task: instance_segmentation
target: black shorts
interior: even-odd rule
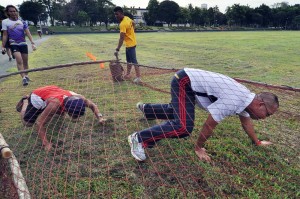
[[[126,47],[126,60],[129,64],[130,63],[138,64],[136,56],[136,46],[132,47]]]
[[[28,46],[26,45],[10,45],[10,46],[12,53],[16,52],[20,52],[22,54],[28,54]]]
[[[30,96],[28,99],[28,105],[25,112],[24,119],[23,117],[24,121],[34,124],[40,114],[42,113],[44,109],[38,109],[33,106],[30,99],[32,98]]]

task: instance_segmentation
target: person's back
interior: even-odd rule
[[[251,103],[255,96],[256,95],[244,86],[233,79],[225,75],[213,72],[190,68],[185,68],[184,70],[190,79],[193,92],[194,90],[197,103],[200,107],[210,112],[216,121],[220,122],[222,120],[227,116],[237,114],[248,116],[248,113],[243,112],[246,107]]]
[[[134,23],[129,17],[125,16],[124,17],[120,24],[120,32],[121,32],[125,33],[125,37],[124,39],[126,47],[132,47],[137,45],[135,33],[134,28]]]

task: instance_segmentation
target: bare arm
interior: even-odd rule
[[[45,150],[49,151],[52,148],[51,144],[47,139],[46,135],[46,131],[45,124],[50,121],[50,120],[57,111],[59,110],[60,106],[59,102],[55,100],[51,100],[53,101],[50,101],[44,110],[38,118],[36,123],[37,127],[38,135],[42,141],[42,143],[45,148]]]
[[[117,48],[115,49],[120,49],[122,46],[124,41],[125,35],[126,34],[122,32],[121,31],[120,36]]]
[[[268,145],[272,144],[271,142],[267,141],[262,141],[258,140],[257,135],[256,136],[255,131],[253,123],[251,118],[249,117],[247,117],[239,116],[241,123],[242,126],[244,130],[252,141],[257,145]]]
[[[32,44],[34,44],[34,42],[31,34],[29,30],[30,29],[25,29],[25,32],[31,43]]]
[[[96,117],[100,123],[103,123],[107,120],[105,119],[104,119],[97,106],[97,105],[90,100],[85,98],[85,97],[80,95],[80,96],[84,101],[87,107],[91,109]]]
[[[199,136],[199,137],[195,146],[195,151],[200,160],[210,161],[211,160],[207,153],[205,151],[204,144],[206,141],[213,133],[214,128],[219,124],[213,119],[213,118],[210,113],[205,123],[204,124]]]
[[[8,38],[7,35],[7,30],[3,30],[3,34],[2,43],[2,50],[5,50],[6,52],[5,45],[6,43]]]

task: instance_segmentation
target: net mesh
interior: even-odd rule
[[[237,121],[235,117],[228,118],[216,129],[216,133],[207,143],[207,148],[215,161],[211,165],[200,162],[194,152],[194,143],[208,114],[201,110],[196,110],[195,128],[192,135],[186,139],[163,139],[158,146],[145,151],[148,157],[147,162],[137,162],[131,156],[127,136],[136,131],[161,123],[158,119],[153,121],[143,119],[142,114],[135,108],[138,101],[157,103],[170,103],[170,80],[176,70],[147,67],[141,67],[143,84],[136,84],[131,81],[113,82],[107,62],[104,67],[100,69],[99,64],[73,66],[69,68],[62,68],[46,71],[39,71],[29,74],[32,80],[27,88],[22,86],[20,77],[16,76],[8,77],[0,83],[0,101],[1,106],[0,123],[0,130],[17,158],[32,198],[160,198],[164,197],[169,198],[186,197],[184,198],[225,197],[243,195],[244,186],[253,186],[258,181],[263,184],[281,175],[282,181],[273,182],[282,188],[282,193],[274,186],[269,186],[262,189],[266,194],[282,194],[293,197],[299,194],[299,183],[299,174],[296,166],[299,161],[299,135],[295,135],[299,130],[299,92],[277,89],[271,91],[280,97],[280,111],[266,121],[258,121],[255,126],[265,139],[271,139],[275,144],[274,149],[258,149],[252,145],[241,128],[234,125]],[[47,138],[53,143],[53,149],[47,153],[43,148],[35,127],[24,127],[15,108],[16,104],[22,96],[28,94],[34,89],[46,85],[56,85],[83,95],[97,104],[100,111],[108,120],[104,125],[100,124],[90,110],[79,120],[75,122],[66,116],[56,115],[46,124]],[[18,198],[18,189],[13,182],[7,160],[1,158],[0,165],[1,182],[0,189],[0,198]],[[266,91],[266,88],[244,84],[254,92]],[[292,165],[294,169],[290,171],[284,169],[286,164]],[[253,167],[258,168],[264,175],[254,173]]]

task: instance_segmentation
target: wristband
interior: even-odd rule
[[[119,52],[119,50],[120,49],[116,48],[116,51]]]
[[[100,113],[96,114],[100,117],[102,117],[104,116]]]

